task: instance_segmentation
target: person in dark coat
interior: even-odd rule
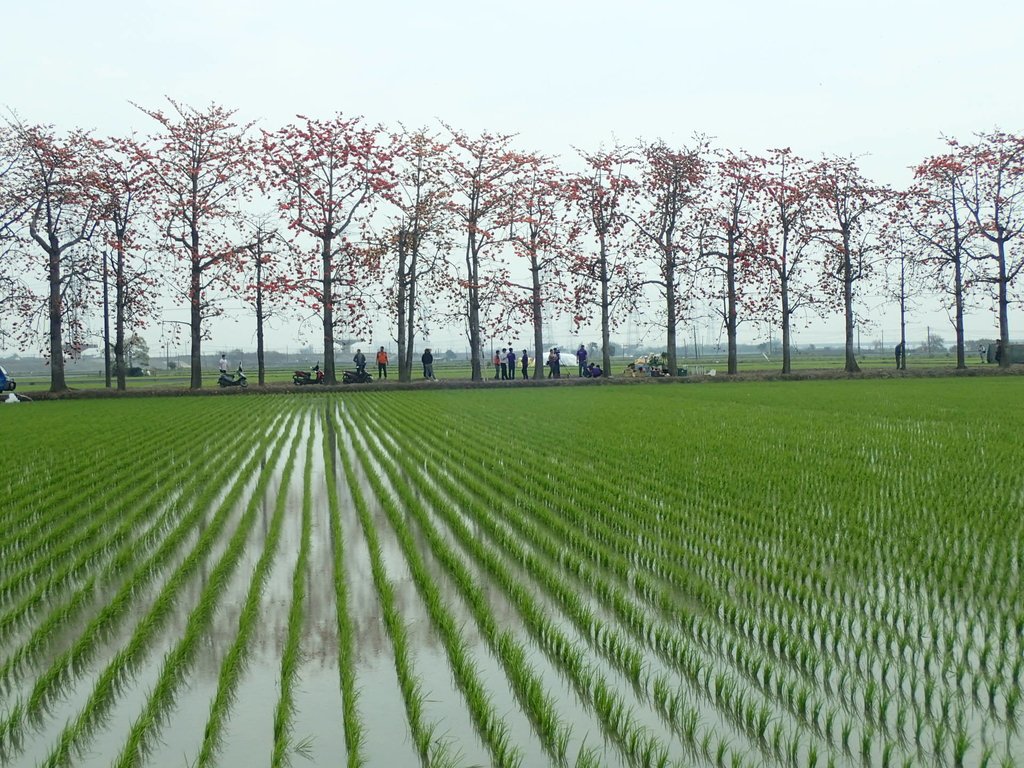
[[[426,348],[421,358],[421,360],[423,367],[423,378],[433,381],[436,381],[433,370],[433,357],[430,348]]]

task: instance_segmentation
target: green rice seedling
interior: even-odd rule
[[[711,730],[705,730],[701,738],[699,753],[706,762],[710,763],[714,761],[712,750],[712,742],[714,735]]]
[[[488,749],[499,766],[517,766],[521,759],[519,750],[510,746],[507,727],[495,713],[466,650],[466,642],[451,616],[446,610],[436,586],[429,577],[398,509],[386,493],[379,478],[369,470],[369,458],[358,442],[353,447],[388,515],[406,555],[412,575],[422,593],[436,625],[441,631],[455,678],[466,695],[470,714]],[[365,536],[372,538],[372,521],[364,511],[362,520]],[[343,462],[348,460],[343,453]]]
[[[259,602],[276,552],[284,517],[287,495],[281,491],[277,497],[264,549],[254,570],[249,589],[239,621],[236,638],[224,660],[219,674],[217,691],[211,704],[203,740],[196,763],[199,768],[213,764],[221,746],[223,727],[235,698],[235,691],[245,669],[248,647],[257,625],[259,613]],[[282,489],[288,487],[298,446],[295,441],[285,464],[281,480]]]
[[[178,591],[188,577],[197,567],[220,533],[226,521],[229,511],[242,491],[245,478],[250,477],[260,458],[253,453],[247,465],[238,473],[236,481],[225,496],[223,502],[192,550],[169,578],[147,614],[140,620],[127,646],[120,650],[96,680],[89,702],[67,729],[68,737],[63,739],[47,761],[52,765],[62,764],[71,758],[67,745],[88,734],[102,720],[103,714],[111,705],[122,682],[131,677],[142,655],[171,611]],[[50,698],[58,694],[72,660],[79,660],[93,651],[100,632],[98,627],[118,617],[121,603],[113,601],[95,618],[76,642],[37,680],[24,711],[25,717],[34,718],[44,711]],[[185,529],[179,527],[180,538],[170,539],[136,574],[136,578],[125,583],[121,590],[121,594],[131,594],[141,579],[155,573],[161,563],[185,536]],[[202,516],[204,495],[197,499],[196,519]],[[212,490],[206,498],[213,498]]]
[[[957,768],[962,768],[964,765],[964,761],[972,745],[972,740],[967,732],[963,729],[959,729],[954,736],[952,745],[953,749],[953,765]]]
[[[852,731],[853,725],[849,720],[844,720],[841,726],[840,746],[845,754],[851,754],[850,737]]]
[[[722,739],[717,742],[715,757],[715,765],[719,768],[726,768],[726,758],[729,748],[728,740]]]
[[[866,726],[861,733],[860,746],[860,754],[863,766],[871,766],[871,759],[872,745],[874,738],[874,729],[870,726]]]

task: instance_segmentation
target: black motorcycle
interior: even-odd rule
[[[232,376],[225,372],[221,373],[218,379],[219,386],[223,388],[230,387],[247,387],[247,379],[243,371],[241,363],[239,363],[236,374]]]
[[[369,383],[373,381],[373,377],[364,370],[357,370],[355,371],[347,370],[343,372],[342,381],[344,384],[363,383]]]

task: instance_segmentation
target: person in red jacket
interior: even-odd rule
[[[376,355],[376,360],[378,368],[378,380],[382,377],[386,379],[387,377],[387,366],[389,362],[388,354],[382,345]]]

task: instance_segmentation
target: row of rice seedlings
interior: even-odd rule
[[[136,562],[131,548],[122,550],[115,562],[122,569],[135,568],[128,573],[117,592],[89,622],[81,633],[50,665],[36,680],[26,701],[18,700],[0,722],[0,756],[18,750],[26,721],[40,721],[54,702],[66,689],[72,679],[87,668],[101,644],[111,637],[123,618],[136,608],[136,599],[153,579],[160,574],[182,543],[195,531],[196,523],[207,515],[212,501],[221,494],[224,484],[238,471],[230,453],[215,476],[193,476],[186,491],[176,500],[175,507],[187,513],[169,535],[162,540],[158,549],[141,562]],[[210,545],[227,516],[227,507],[222,507],[197,545]],[[171,577],[168,585],[179,586],[197,563],[194,549],[191,557],[187,559]],[[167,615],[173,603],[164,588],[153,607],[161,618]],[[259,453],[271,439],[265,435],[253,454],[250,465],[256,462]],[[57,608],[57,612],[74,608],[73,602]],[[237,449],[240,455],[252,449],[240,445]]]
[[[126,517],[121,527],[127,528],[144,526],[148,522],[152,523],[138,539],[122,541],[119,549],[112,552],[109,560],[102,569],[83,574],[84,580],[77,583],[77,588],[63,603],[52,605],[49,614],[35,624],[29,637],[12,649],[12,653],[0,663],[0,686],[7,692],[16,678],[25,671],[25,667],[36,660],[48,649],[60,630],[76,619],[87,605],[93,602],[96,589],[124,570],[126,563],[145,558],[162,542],[175,523],[174,517],[177,512],[171,504],[167,504],[153,521],[146,520],[151,514],[144,505],[138,505],[136,516]],[[54,602],[47,595],[47,602]]]
[[[3,605],[7,608],[0,616],[0,637],[6,638],[11,630],[25,618],[31,618],[31,608],[61,591],[67,585],[102,562],[104,556],[119,546],[130,536],[135,526],[136,520],[122,520],[125,514],[139,515],[138,502],[144,498],[157,473],[154,465],[150,463],[148,472],[142,471],[139,483],[128,494],[117,499],[101,498],[101,506],[77,505],[81,519],[89,521],[80,531],[63,539],[62,544],[27,551],[19,570],[11,574],[0,586]],[[63,536],[67,531],[55,530],[55,536]]]
[[[303,480],[303,493],[300,544],[292,581],[292,598],[287,627],[287,635],[281,661],[280,682],[280,691],[273,718],[273,740],[271,766],[290,766],[293,751],[310,757],[305,741],[296,743],[293,735],[295,715],[294,688],[298,679],[298,669],[301,662],[301,636],[308,584],[307,567],[310,549],[312,510],[311,484],[313,439],[305,440],[306,453]]]
[[[881,648],[883,652],[875,656],[868,652],[871,648],[860,644],[853,646],[856,651],[853,667],[863,676],[870,674],[879,674],[876,670],[885,669],[886,662],[884,650],[886,644],[876,641],[879,635],[875,628],[871,628],[869,638],[874,642],[870,644],[876,648]],[[812,625],[805,624],[797,627],[797,634],[810,630],[811,638],[816,634],[821,637],[821,633]],[[958,677],[966,670],[962,654],[959,660],[954,659],[957,669],[953,670]],[[882,696],[877,699],[879,711],[884,713],[886,696]],[[1006,629],[1006,622],[1002,622],[1003,629],[1000,633],[1008,639]],[[885,603],[881,603],[881,608],[884,620]],[[905,626],[909,623],[905,618],[901,623]],[[879,719],[884,722],[886,718],[882,714]],[[869,610],[869,618],[875,618]],[[872,697],[868,694],[867,698],[871,701]],[[805,655],[801,651],[801,658]],[[883,672],[882,679],[886,677]],[[880,604],[876,600],[875,605]],[[872,603],[866,602],[867,606]]]
[[[78,750],[88,743],[95,728],[101,725],[120,692],[134,680],[136,672],[173,609],[182,588],[206,558],[220,537],[232,510],[237,504],[246,485],[264,459],[265,449],[282,439],[265,437],[263,442],[257,446],[247,464],[237,473],[237,477],[191,551],[167,580],[148,611],[138,623],[127,643],[120,649],[97,677],[88,700],[75,719],[66,726],[45,762],[47,766],[68,765],[76,758]],[[53,692],[52,684],[37,684],[26,707],[29,712],[39,712]],[[219,497],[221,488],[209,488],[209,497]],[[88,633],[79,640],[91,644]],[[131,595],[133,590],[128,582],[126,595]]]
[[[12,567],[14,550],[19,543],[32,537],[35,530],[54,530],[54,509],[77,508],[67,501],[83,491],[95,498],[98,469],[106,484],[98,490],[103,493],[107,484],[127,486],[144,465],[138,457],[149,456],[176,463],[173,447],[169,448],[164,432],[158,428],[140,432],[134,419],[122,418],[113,411],[110,419],[100,419],[94,412],[92,420],[80,417],[72,420],[65,418],[64,408],[84,405],[54,405],[56,410],[33,414],[31,438],[33,449],[21,479],[25,495],[15,492],[13,480],[8,483],[7,525],[0,535],[0,574]],[[89,521],[89,517],[68,515],[64,523],[78,525]],[[0,473],[22,466],[21,462],[3,462]],[[45,425],[46,418],[58,419],[60,428],[48,430]],[[96,427],[102,428],[105,440],[95,443]],[[111,406],[123,411],[123,403],[118,403]],[[81,434],[69,433],[70,429],[78,430]],[[198,421],[198,415],[188,422]],[[52,433],[53,440],[46,439]]]
[[[424,722],[424,708],[426,697],[414,668],[407,630],[398,608],[393,586],[387,575],[382,556],[380,543],[369,507],[358,483],[352,463],[344,447],[336,443],[333,447],[340,456],[343,471],[363,532],[370,558],[371,572],[386,631],[392,643],[398,683],[402,694],[413,743],[422,765],[427,768],[439,760],[444,761],[449,749],[441,742],[440,754],[435,749],[437,724]],[[339,557],[336,553],[336,580],[344,581],[344,571],[340,569]],[[332,527],[339,526],[338,515],[332,515]],[[338,608],[339,613],[346,609],[345,603],[339,601]],[[328,414],[327,419],[331,425],[336,423]],[[328,434],[336,435],[332,425]]]
[[[241,518],[221,558],[210,572],[196,605],[187,618],[184,632],[174,648],[166,654],[158,677],[146,700],[143,710],[133,723],[121,753],[115,763],[122,768],[144,764],[174,703],[175,694],[190,672],[197,652],[238,562],[243,554],[247,540],[267,491],[271,476],[269,472],[261,472]],[[282,451],[283,441],[279,440],[274,446],[268,462],[271,467],[275,465]]]
[[[138,487],[146,488],[153,472],[166,477],[179,462],[174,453],[168,451],[164,442],[154,440],[132,445],[130,451],[126,445],[103,441],[91,461],[80,459],[76,464],[84,467],[89,475],[88,482],[80,482],[70,486],[39,484],[40,490],[47,498],[43,506],[47,513],[39,518],[31,530],[18,530],[16,521],[10,519],[7,531],[17,531],[25,542],[22,551],[16,554],[8,550],[0,563],[0,569],[9,574],[24,571],[26,561],[39,562],[54,548],[67,549],[69,544],[77,539],[89,540],[96,531],[95,524],[125,493],[136,493]],[[132,472],[116,472],[126,456],[137,462],[132,464]],[[61,494],[75,494],[73,504],[61,499]],[[39,454],[41,462],[54,461],[55,457]],[[97,487],[95,479],[99,474],[107,480]],[[7,602],[8,589],[2,585],[3,602]],[[58,514],[66,509],[74,509],[77,514]],[[87,537],[82,535],[83,529],[89,529]]]
[[[71,622],[85,606],[93,600],[94,590],[98,585],[120,580],[129,566],[145,560],[146,555],[157,545],[167,552],[165,538],[183,508],[198,511],[196,505],[190,506],[204,476],[192,474],[183,486],[164,492],[169,501],[163,505],[163,512],[154,518],[149,528],[134,541],[125,540],[117,551],[113,552],[109,561],[101,571],[90,573],[68,600],[61,604],[53,606],[49,615],[37,624],[28,640],[0,665],[0,684],[9,684],[11,674],[22,664],[30,661],[44,650],[60,628]],[[139,504],[136,513],[128,515],[119,530],[127,526],[142,526],[153,513],[147,504]],[[216,488],[229,477],[229,461],[220,475],[214,479],[212,488]],[[175,541],[190,530],[179,521]],[[122,591],[122,600],[117,604],[126,606],[129,596]],[[167,483],[177,482],[172,473],[163,479]],[[34,606],[26,605],[26,610]]]
[[[802,651],[799,657],[803,659],[808,659],[809,655],[805,652]],[[807,702],[806,693],[803,698],[804,704],[805,707],[806,705],[806,700]],[[795,654],[795,657],[797,657],[797,654]],[[749,619],[748,622],[749,624]]]
[[[331,543],[338,637],[339,680],[342,697],[343,719],[348,768],[357,768],[365,763],[364,748],[364,729],[358,708],[359,692],[356,685],[355,662],[355,635],[349,610],[348,590],[346,586],[344,553],[345,539],[340,520],[341,510],[338,489],[338,475],[335,463],[338,453],[338,441],[335,420],[331,418],[329,410],[325,409],[322,415],[321,425],[325,438],[322,442],[322,454],[324,463],[328,506],[327,512]],[[415,738],[423,730],[418,721],[413,733]]]
[[[402,512],[392,500],[388,491],[374,471],[368,455],[359,441],[354,441],[353,447],[376,495],[387,515],[403,548],[412,576],[444,645],[455,681],[465,696],[470,717],[496,766],[511,767],[519,766],[521,762],[521,750],[511,744],[507,725],[494,708],[491,698],[482,682],[463,632],[448,609],[447,602],[427,570],[426,566],[411,540],[411,535],[402,520]],[[372,520],[367,517],[362,520],[367,538],[373,526]],[[342,452],[343,462],[348,460]]]
[[[801,685],[802,693],[795,698],[792,694],[794,688],[792,683],[786,685],[784,689],[787,694],[783,699],[790,710],[802,721],[812,726],[819,732],[821,731],[817,718],[822,709],[821,702],[813,703],[813,697],[807,689]],[[757,669],[761,663],[754,659],[755,666],[752,677],[756,682],[761,679],[757,674]],[[697,637],[710,637],[711,633],[700,632]],[[740,653],[741,649],[736,645],[734,653]],[[732,609],[727,602],[723,609]],[[802,651],[801,660],[806,658]],[[734,645],[734,641],[729,641],[730,645]],[[741,670],[747,665],[740,665]],[[813,670],[808,671],[804,671],[813,674]],[[736,660],[742,660],[738,655]],[[810,698],[811,704],[807,705]],[[770,693],[769,689],[766,693]]]
[[[807,704],[808,692],[805,688],[803,694],[799,697],[800,703],[799,711],[794,705],[789,708],[796,714],[800,715],[801,719],[807,722]],[[634,621],[631,625],[636,632],[638,630],[646,634],[650,634]],[[820,712],[821,708],[820,702],[813,706],[815,711]],[[787,686],[787,690],[793,690],[793,685]],[[718,650],[713,645],[710,650]],[[629,616],[626,616],[624,620],[629,621]],[[721,645],[720,641],[715,644]],[[602,563],[606,566],[607,562]],[[640,622],[644,621],[641,618]],[[792,695],[789,700],[792,700]],[[730,643],[734,644],[732,640]]]
[[[486,546],[467,529],[464,522],[440,499],[435,497],[432,501],[460,542],[488,572],[503,589],[524,618],[524,623],[537,640],[541,648],[566,675],[588,706],[592,708],[607,735],[634,765],[668,765],[668,750],[650,730],[637,723],[621,697],[594,666],[585,661],[582,650],[574,644],[558,629],[538,603],[501,563],[498,555]],[[426,482],[419,490],[429,495],[432,491]],[[413,451],[414,437],[402,447]],[[386,469],[387,458],[378,452],[378,458]],[[482,514],[482,510],[478,507],[471,509],[474,516]],[[447,480],[442,476],[439,481],[444,484]],[[428,521],[421,519],[421,524],[426,525]],[[455,489],[448,486],[449,493]]]
[[[89,486],[64,490],[67,497],[50,500],[51,509],[78,509],[81,514],[43,521],[31,531],[24,531],[15,548],[4,557],[3,566],[0,571],[7,576],[0,584],[0,606],[9,604],[12,594],[17,594],[14,586],[29,586],[41,580],[74,555],[83,544],[91,541],[106,523],[103,513],[119,500],[125,491],[138,493],[138,486],[127,478],[115,476],[99,489]],[[158,472],[154,461],[157,455],[155,447],[150,455],[143,454],[140,464],[139,482],[145,484]],[[92,468],[99,473],[103,464],[98,461]]]
[[[26,470],[18,483],[8,471],[21,463],[14,461],[4,462],[0,472],[9,475],[6,484],[0,478],[0,488],[6,487],[6,510],[8,524],[0,534],[0,573],[7,572],[10,567],[7,563],[40,531],[52,529],[53,521],[48,511],[65,506],[67,501],[73,499],[84,489],[94,490],[97,464],[106,464],[105,469],[114,471],[110,477],[131,477],[131,472],[117,470],[131,468],[130,455],[99,457],[99,461],[83,461],[81,442],[67,439],[65,429],[55,430],[60,436],[56,446],[40,443],[40,436],[44,431],[37,428],[33,430],[33,458],[25,462]],[[159,441],[153,440],[137,447],[143,452],[155,449]],[[113,444],[125,444],[116,431],[110,437]],[[74,446],[69,457],[60,456],[55,448],[69,451],[68,445]],[[120,422],[123,434],[127,437],[130,422]],[[49,462],[32,460],[37,456],[50,456]],[[68,520],[69,525],[82,521]]]
[[[534,556],[521,549],[520,542],[533,542],[538,550],[545,552],[550,561],[566,565],[580,578],[580,584],[594,590],[602,601],[615,600],[615,612],[638,637],[651,634],[641,610],[605,583],[597,571],[590,572],[574,554],[566,552],[561,546],[563,531],[552,529],[554,536],[543,534],[533,525],[525,520],[522,501],[530,492],[529,488],[508,502],[517,504],[516,512],[507,511],[500,516],[506,524],[517,529],[517,534],[510,537],[483,518],[475,517],[475,521],[483,523],[498,541],[500,547],[515,553],[515,559],[523,564],[528,571],[548,573],[549,577],[542,581],[563,606],[569,607],[583,635],[606,650],[610,647],[616,664],[633,676],[635,684],[642,687],[643,680],[638,671],[641,667],[637,651],[629,651],[625,643],[614,632],[602,627],[597,629],[598,620],[587,608],[583,607],[577,589],[560,584],[557,575],[548,571],[545,565]],[[447,466],[444,471],[459,480],[459,487],[454,493],[463,504],[469,504],[462,489],[473,489],[478,500],[494,498],[493,489],[480,482],[478,478],[490,476],[488,472],[477,472],[474,463],[471,470],[460,469],[465,464],[465,448],[459,460]],[[527,505],[540,516],[545,517],[544,504]],[[499,508],[494,511],[500,512],[505,503],[488,501],[487,506]],[[602,560],[603,567],[611,563]]]
[[[891,647],[888,642],[878,643],[879,631],[877,626],[869,623],[870,631],[867,635],[873,642],[869,645],[858,641],[854,647],[854,668],[861,678],[866,679],[873,675],[880,674],[883,688],[885,688],[886,669],[890,666],[885,653],[887,647]],[[887,729],[887,706],[891,702],[896,712],[897,729],[901,729],[899,723],[906,721],[906,715],[899,700],[899,694],[903,689],[903,685],[897,686],[895,698],[887,691],[875,700],[871,693],[872,682],[869,678],[866,688],[861,693],[867,707],[866,712],[870,721],[876,711],[872,705],[873,701],[878,705],[877,713],[878,722],[883,729]],[[821,639],[823,633],[817,632],[815,625],[801,625],[797,622],[796,635],[806,634],[813,642],[815,633]],[[964,673],[966,666],[962,660],[957,663],[956,675],[958,689],[960,676]],[[858,695],[855,689],[849,697],[849,706],[856,708]],[[877,655],[871,652],[872,647],[881,651]],[[906,676],[903,670],[900,675]],[[869,616],[869,621],[875,617]],[[794,629],[791,622],[790,629]]]
[[[200,768],[215,765],[222,745],[223,731],[234,703],[238,684],[246,670],[251,640],[258,625],[261,611],[261,601],[268,576],[277,552],[287,505],[287,491],[292,475],[299,442],[293,441],[282,473],[281,480],[264,546],[253,572],[248,591],[238,622],[237,634],[220,667],[217,689],[211,703],[202,743],[196,764]],[[253,498],[257,500],[264,490],[260,488]],[[290,426],[285,423],[284,432]],[[273,466],[273,460],[268,465]]]
[[[566,583],[533,554],[522,549],[522,543],[529,542],[539,551],[543,551],[551,562],[575,557],[560,548],[560,536],[543,534],[535,527],[526,523],[524,516],[506,508],[506,503],[491,501],[487,506],[493,507],[493,516],[488,512],[474,518],[495,540],[498,546],[537,577],[573,620],[582,635],[630,679],[639,694],[650,701],[650,673],[643,653],[583,605],[576,585]],[[569,568],[580,581],[595,592],[605,605],[613,605],[613,614],[627,626],[637,639],[644,641],[667,630],[651,623],[636,606],[630,603],[595,570],[591,571],[579,561]],[[681,704],[682,700],[674,697],[657,710],[690,748],[697,752],[699,745],[694,733],[697,713]],[[753,705],[746,702],[742,694],[735,695],[735,703],[722,708],[722,684],[716,690],[704,691],[706,700],[720,706],[737,727],[756,738],[758,732],[747,725],[751,719],[748,714]],[[460,489],[472,490],[480,501],[488,497],[487,490],[476,478],[491,475],[464,469],[467,465],[475,468],[475,462],[465,461],[446,470],[457,481],[458,499],[463,505],[470,503]],[[517,531],[510,535],[502,531],[498,519]],[[544,517],[545,511],[541,503],[530,511]],[[655,679],[655,687],[667,685],[667,678],[661,676]],[[522,511],[523,493],[515,497],[518,512]],[[679,653],[666,657],[666,661],[678,661]],[[473,449],[463,449],[464,459],[473,453]],[[690,675],[695,682],[699,675],[691,669]],[[396,453],[402,463],[404,451]],[[799,736],[789,735],[789,743]],[[808,752],[817,748],[811,743]],[[763,703],[762,711],[769,712]],[[736,689],[733,681],[729,689]]]
[[[177,468],[149,461],[144,463],[141,476],[133,478],[132,491],[112,502],[104,498],[101,506],[94,508],[76,509],[76,514],[68,517],[92,520],[92,524],[78,537],[68,541],[59,551],[37,561],[14,576],[2,588],[13,594],[28,589],[33,582],[42,582],[29,594],[22,597],[18,604],[0,616],[0,643],[6,643],[17,628],[29,624],[43,606],[51,603],[60,592],[70,586],[77,586],[83,577],[94,578],[96,569],[107,559],[109,563],[120,549],[134,546],[131,537],[134,532],[152,521],[153,511],[143,502],[148,500],[153,488],[159,488],[176,481]],[[74,558],[57,572],[52,571],[56,562]],[[112,528],[110,534],[105,537],[100,533]],[[164,504],[164,513],[168,510],[170,505]]]
[[[512,691],[538,736],[542,747],[556,765],[566,765],[568,760],[567,750],[571,735],[571,729],[558,714],[553,696],[548,692],[536,671],[529,663],[527,650],[510,631],[502,630],[495,619],[485,590],[460,557],[445,541],[429,520],[426,511],[407,484],[392,476],[392,484],[407,510],[412,512],[428,542],[435,557],[447,568],[466,603],[470,608],[481,635],[496,658],[500,661],[509,680]],[[394,453],[407,476],[416,477],[419,471],[403,459],[405,446],[397,447]]]

